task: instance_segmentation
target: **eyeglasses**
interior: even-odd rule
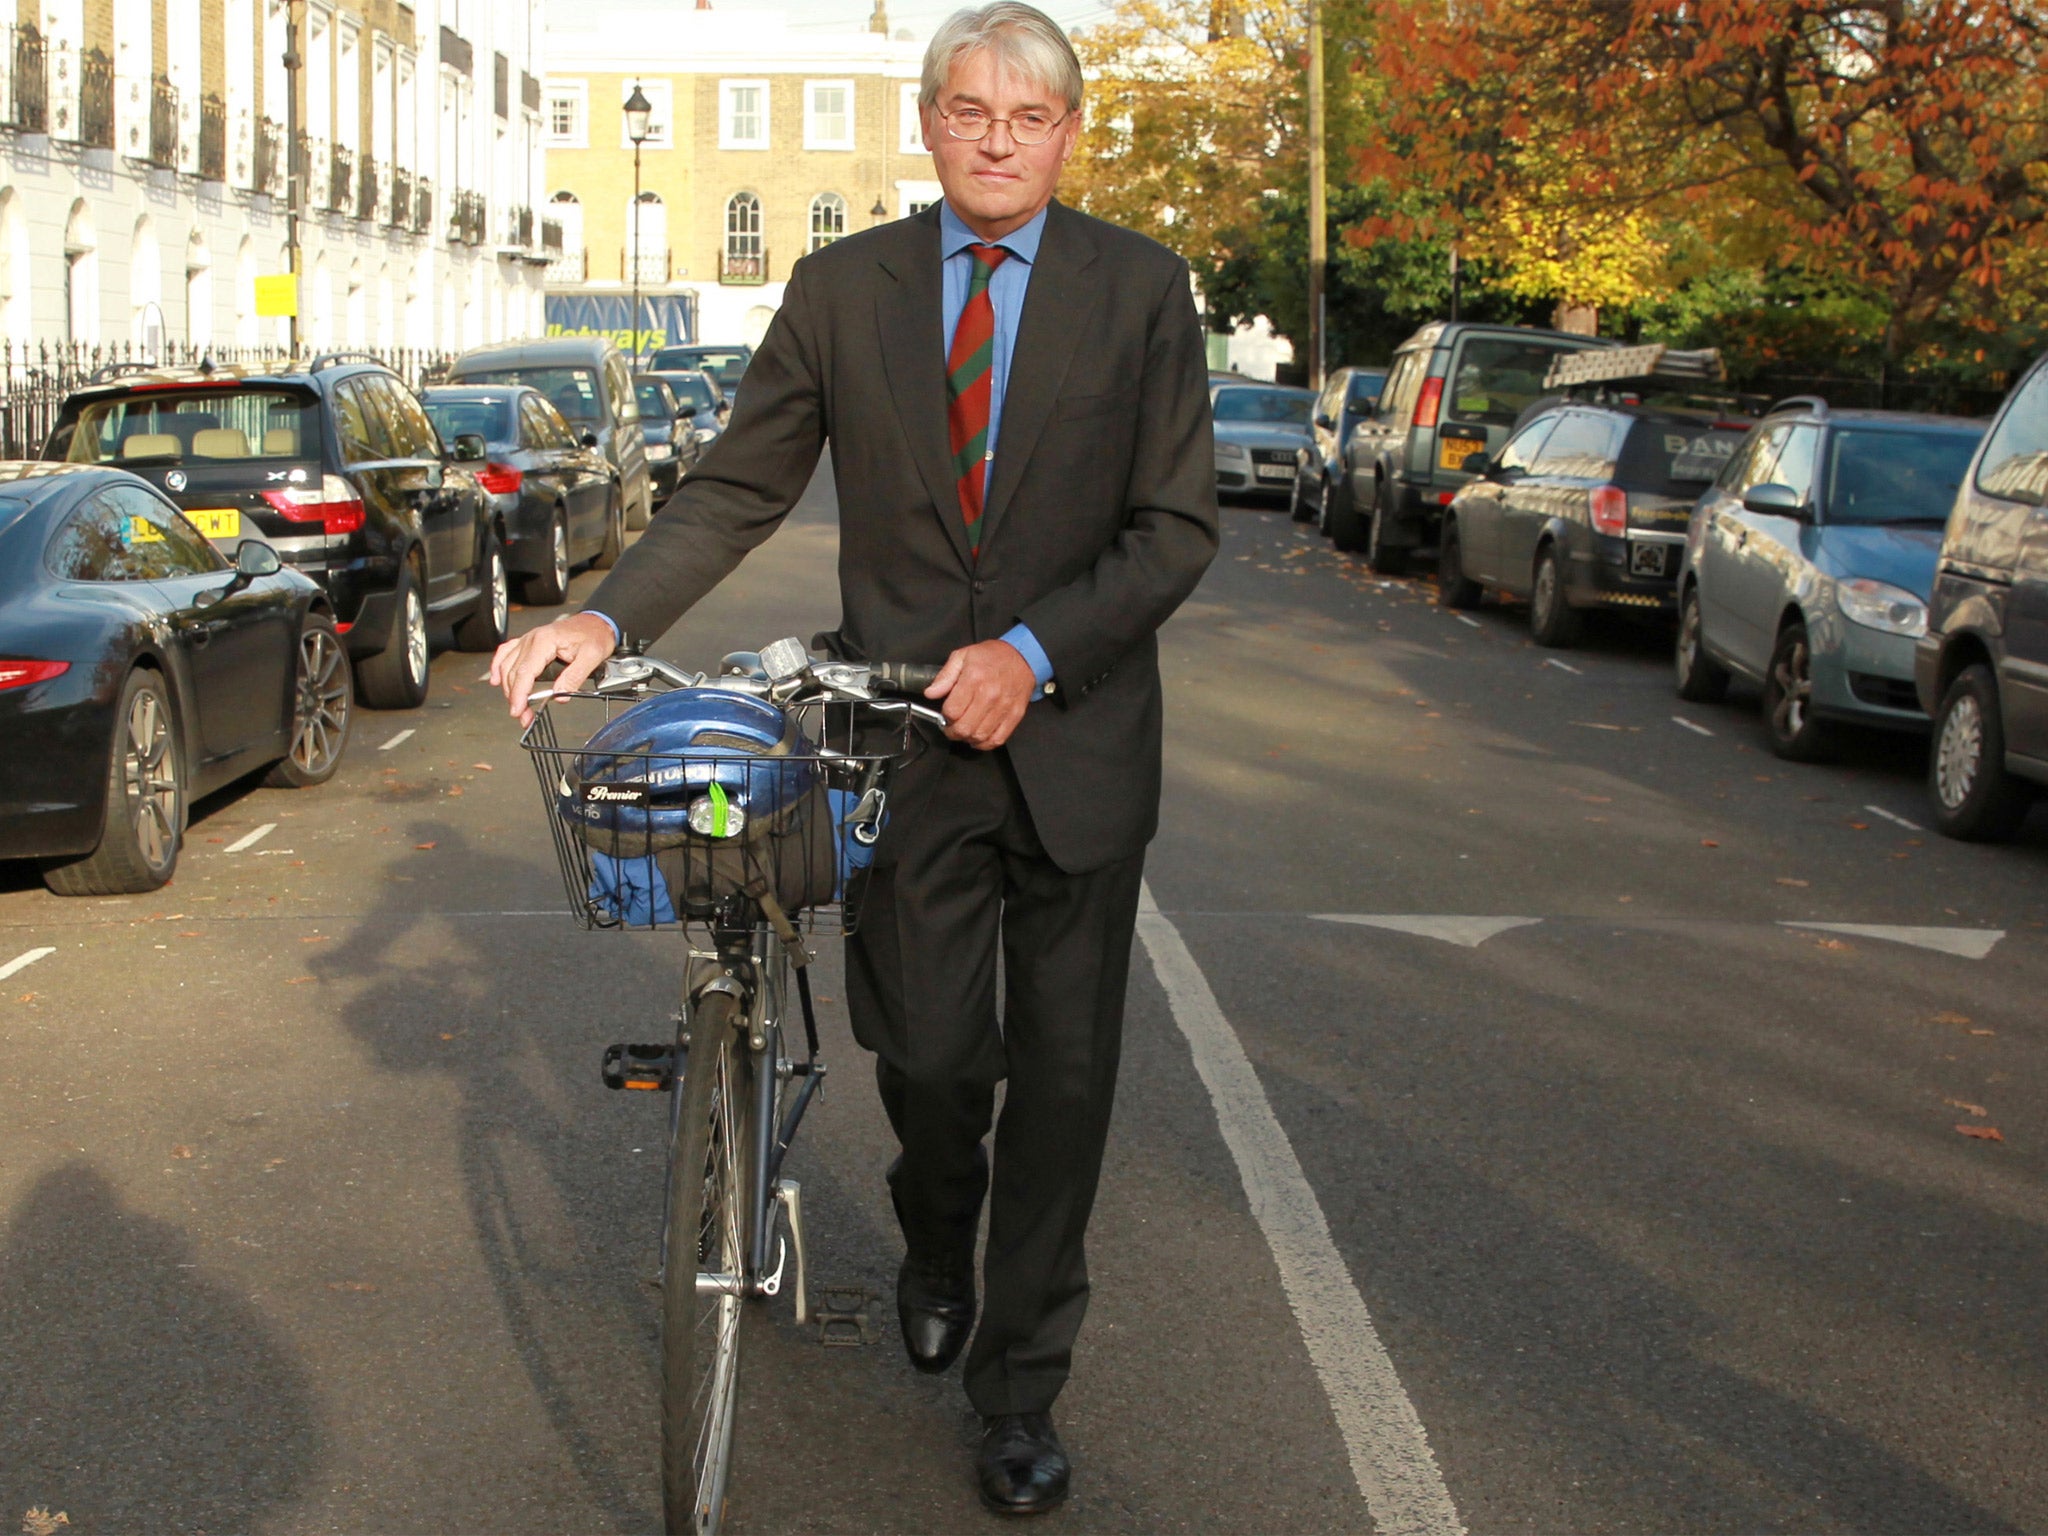
[[[1015,143],[1024,146],[1037,146],[1045,143],[1070,114],[1053,117],[1043,111],[1031,110],[1005,117],[996,117],[977,107],[963,106],[948,112],[941,109],[938,115],[944,120],[949,136],[960,140],[974,142],[984,139],[995,124],[1005,125]]]

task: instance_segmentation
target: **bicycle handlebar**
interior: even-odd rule
[[[904,696],[922,696],[943,669],[941,665],[884,662],[871,664],[870,670],[875,691]]]
[[[944,713],[919,700],[943,667],[924,663],[850,663],[811,659],[798,642],[789,639],[752,655],[763,663],[774,662],[773,676],[765,665],[715,676],[687,672],[655,658],[623,651],[613,656],[587,686],[591,694],[612,697],[646,691],[650,680],[674,689],[707,687],[752,694],[781,705],[860,701],[879,708],[903,712],[944,729]],[[546,687],[531,694],[528,703],[540,708],[562,694]]]

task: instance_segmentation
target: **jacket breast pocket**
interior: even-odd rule
[[[1064,423],[1101,417],[1129,416],[1136,410],[1137,396],[1135,391],[1127,389],[1095,394],[1070,396],[1059,399],[1054,418]]]

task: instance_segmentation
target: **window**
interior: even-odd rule
[[[45,561],[52,573],[62,579],[90,581],[152,580],[215,572],[225,568],[224,560],[184,517],[140,485],[108,485],[71,515],[50,544]]]
[[[1556,415],[1545,415],[1531,422],[1505,444],[1499,456],[1498,468],[1501,472],[1527,473],[1559,420]]]
[[[1566,412],[1556,429],[1545,443],[1532,471],[1537,475],[1579,479],[1606,479],[1613,474],[1620,444],[1628,423],[1608,416],[1581,411]]]
[[[1798,496],[1802,504],[1812,504],[1819,436],[1818,428],[1803,426],[1793,428],[1770,471],[1770,482],[1789,486]]]
[[[1446,417],[1510,427],[1523,410],[1545,394],[1543,379],[1559,354],[1584,350],[1567,344],[1548,344],[1515,338],[1481,336],[1468,338],[1458,352],[1456,365],[1445,387],[1444,410]]]
[[[940,184],[935,181],[911,180],[897,180],[895,186],[898,202],[898,218],[915,216],[940,200],[943,194]]]
[[[313,440],[318,424],[309,397],[279,390],[180,390],[173,396],[148,394],[100,400],[85,407],[75,426],[61,429],[50,444],[52,454],[75,463],[168,463],[298,457],[301,442]]]
[[[388,457],[384,447],[384,424],[365,397],[362,381],[350,380],[337,387],[333,396],[335,419],[341,442],[344,461],[352,464]]]
[[[437,459],[443,456],[443,446],[420,401],[394,377],[389,375],[372,375],[358,381],[381,406],[383,419],[388,423],[393,457]]]
[[[2037,506],[2048,505],[2048,368],[2038,368],[2011,400],[1990,439],[1979,465],[1977,488],[1988,495]]]
[[[723,149],[764,150],[770,148],[768,102],[768,82],[764,80],[721,80],[720,85],[719,147]]]
[[[1428,354],[1422,351],[1408,353],[1397,360],[1382,394],[1377,420],[1405,428],[1410,422],[1419,393]]]
[[[899,86],[899,153],[911,155],[926,154],[918,103],[921,86],[915,83],[904,83]]]
[[[511,403],[507,396],[464,399],[439,398],[428,401],[425,408],[443,443],[453,444],[458,436],[468,434],[480,435],[490,445],[503,445],[516,439],[511,424]]]
[[[547,396],[558,412],[573,422],[595,426],[604,425],[604,413],[598,397],[597,377],[591,368],[579,366],[540,366],[536,367],[517,367],[464,373],[458,382],[465,384],[525,384],[537,389]]]
[[[1753,486],[1768,481],[1770,469],[1790,432],[1788,424],[1757,430],[1744,447],[1738,450],[1719,482],[1723,487],[1739,496]]]
[[[544,134],[546,146],[557,148],[588,148],[588,98],[587,81],[550,80],[546,83],[544,97]]]
[[[1911,523],[1929,527],[1944,526],[1978,442],[1972,433],[1837,429],[1829,438],[1826,512],[1829,523]]]
[[[815,251],[846,234],[846,205],[844,199],[836,193],[822,193],[813,199],[810,206],[810,235],[809,250]]]
[[[619,143],[622,149],[631,150],[634,146],[628,134],[623,107],[637,83],[650,105],[648,135],[641,147],[646,151],[667,150],[673,147],[673,81],[637,77],[620,81]]]
[[[761,223],[762,219],[760,199],[750,192],[742,192],[733,195],[728,201],[726,213],[726,241],[725,250],[728,261],[758,259],[762,253]]]
[[[849,80],[805,81],[804,147],[808,150],[850,150],[854,148],[853,83]]]

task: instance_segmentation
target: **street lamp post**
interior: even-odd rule
[[[299,312],[301,298],[299,224],[303,196],[302,173],[299,151],[299,74],[304,62],[298,47],[300,13],[298,0],[286,0],[286,47],[282,60],[287,82],[285,153],[287,162],[286,227],[285,253],[293,287],[292,311],[288,321],[289,350],[295,358],[299,353],[300,330]]]
[[[631,310],[630,325],[634,368],[638,369],[641,350],[640,278],[641,270],[640,259],[642,147],[649,134],[651,105],[637,82],[623,106],[627,134],[634,147],[634,195],[631,207]]]

